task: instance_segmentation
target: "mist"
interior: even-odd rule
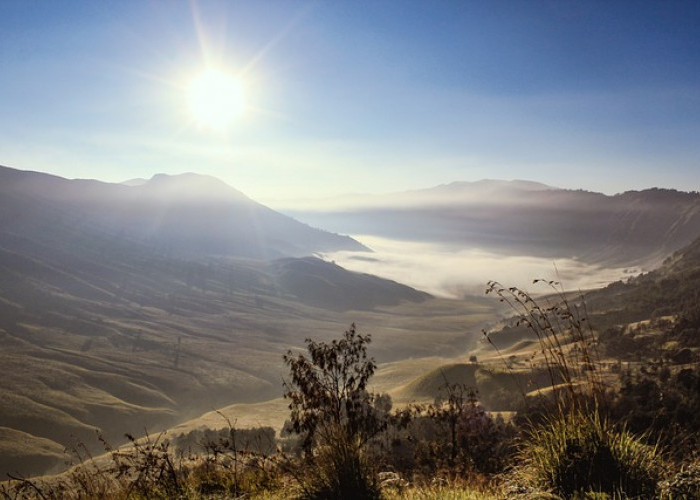
[[[610,283],[641,272],[639,268],[604,267],[599,265],[588,264],[574,258],[551,259],[525,255],[507,255],[481,248],[459,248],[443,244],[410,242],[365,235],[352,236],[372,249],[374,253],[343,251],[322,254],[324,259],[333,261],[339,265],[353,271],[372,274],[400,282],[440,297],[460,298],[466,295],[482,295],[489,280],[499,281],[506,286],[514,286],[537,293],[543,291],[532,286],[533,279],[559,280],[565,290],[582,290],[602,287]]]

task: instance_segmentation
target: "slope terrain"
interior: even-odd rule
[[[23,241],[63,248],[83,242],[99,242],[106,248],[118,240],[139,243],[159,253],[175,256],[199,257],[208,256],[231,256],[262,259],[310,255],[315,252],[339,250],[369,250],[351,238],[315,229],[263,206],[215,178],[193,174],[171,176],[160,174],[145,182],[135,185],[112,184],[89,180],[69,180],[46,174],[0,167],[0,242],[12,239],[17,246]]]
[[[591,310],[593,320],[602,327],[610,327],[623,324],[646,322],[671,322],[671,332],[675,333],[683,345],[700,346],[700,237],[690,244],[675,252],[656,270],[629,279],[625,282],[621,281],[612,284],[601,290],[588,293],[585,298]]]
[[[137,186],[118,186],[86,181],[68,181],[50,176],[1,169],[0,204],[0,361],[0,472],[35,473],[64,466],[64,450],[79,442],[99,450],[96,429],[113,445],[122,442],[124,433],[153,432],[225,405],[261,402],[281,396],[282,356],[289,348],[301,348],[306,337],[321,339],[335,336],[356,321],[360,329],[374,335],[376,357],[385,363],[409,357],[446,356],[466,349],[479,325],[491,317],[493,308],[482,301],[467,303],[438,300],[405,285],[350,271],[312,257],[289,257],[304,248],[324,249],[323,244],[361,248],[354,240],[318,231],[261,207],[206,177],[157,178]],[[179,213],[189,202],[199,208],[205,198],[214,200],[214,212],[225,205],[231,213],[239,203],[259,222],[269,216],[293,229],[275,244],[269,223],[249,251],[227,253],[226,241],[247,240],[263,226],[245,217],[232,227],[228,215],[218,220],[207,210]],[[277,254],[287,256],[280,260],[243,258]],[[208,196],[196,195],[201,181]],[[195,195],[182,189],[192,183]],[[145,189],[139,197],[129,189]]]
[[[280,396],[283,367],[280,356],[290,347],[303,345],[303,338],[335,335],[355,320],[376,335],[379,356],[385,360],[437,354],[445,355],[466,345],[465,327],[490,315],[488,307],[446,302],[447,312],[440,312],[441,302],[400,284],[350,272],[316,259],[271,262],[213,259],[205,262],[171,259],[124,245],[103,253],[64,254],[55,250],[43,258],[0,249],[0,360],[5,372],[0,384],[0,426],[7,436],[30,437],[42,449],[25,448],[37,461],[16,459],[16,453],[3,455],[2,470],[30,463],[40,468],[59,446],[64,447],[77,440],[95,444],[94,430],[98,427],[109,440],[119,442],[124,432],[152,430],[233,402],[259,401]],[[445,325],[429,319],[446,315]],[[38,470],[29,466],[24,472]],[[44,440],[53,441],[53,449]]]

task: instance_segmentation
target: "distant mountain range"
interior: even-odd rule
[[[102,241],[110,238],[133,242],[171,256],[229,256],[262,259],[307,256],[317,252],[340,250],[369,250],[352,238],[315,229],[260,204],[215,178],[196,174],[168,175],[160,174],[147,181],[127,185],[105,183],[92,180],[69,180],[42,173],[21,171],[0,166],[0,242],[11,240],[21,248],[22,242],[53,246],[68,247],[85,239]]]
[[[505,181],[486,180],[475,182],[457,182],[428,189],[386,195],[354,196],[351,205],[348,199],[327,200],[321,209],[286,210],[288,214],[313,225],[348,234],[371,235],[404,240],[442,243],[462,247],[490,249],[511,254],[530,255],[552,258],[575,257],[587,262],[619,266],[646,263],[658,263],[669,254],[687,244],[700,234],[700,194],[653,188],[642,191],[631,191],[612,196],[580,190],[565,190],[527,181]]]

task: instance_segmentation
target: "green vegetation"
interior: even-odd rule
[[[655,448],[647,445],[625,430],[617,428],[594,411],[587,413],[578,410],[565,414],[556,414],[546,421],[531,428],[521,446],[523,460],[527,464],[521,473],[527,482],[553,492],[567,499],[575,494],[593,491],[614,495],[650,498],[654,496],[661,473],[660,455]]]

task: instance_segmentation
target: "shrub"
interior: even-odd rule
[[[305,435],[305,445],[307,449],[312,445],[317,429],[326,424],[344,427],[349,436],[357,436],[365,442],[382,429],[381,415],[375,408],[375,396],[366,391],[367,384],[376,369],[375,360],[367,357],[367,346],[371,341],[371,337],[358,334],[354,323],[340,340],[333,340],[330,344],[306,339],[309,358],[301,354],[295,356],[290,350],[284,357],[284,361],[290,368],[291,382],[284,381],[285,390],[284,397],[290,400],[291,426],[294,431]]]
[[[551,418],[544,424],[532,427],[521,449],[522,457],[527,464],[524,474],[533,486],[547,488],[566,498],[581,492],[598,492],[613,495],[641,496],[647,498],[653,496],[660,476],[660,456],[656,448],[643,443],[624,429],[618,431],[609,422],[600,419],[597,412],[586,413],[580,409]]]
[[[368,457],[358,436],[349,435],[343,427],[333,424],[328,424],[318,431],[317,443],[309,460],[305,462],[301,469],[293,472],[302,490],[302,498],[322,500],[351,500],[374,499],[380,498],[380,486],[378,476]]]
[[[283,359],[290,368],[291,381],[285,383],[285,398],[290,400],[291,419],[290,426],[294,432],[304,435],[305,465],[301,470],[290,467],[303,491],[303,496],[308,498],[367,499],[378,498],[380,493],[376,472],[368,459],[364,449],[369,440],[386,427],[388,409],[382,400],[367,392],[367,384],[376,367],[374,359],[368,358],[366,349],[371,337],[358,334],[353,323],[340,340],[329,343],[306,340],[309,357],[300,354],[296,356],[290,351]]]

